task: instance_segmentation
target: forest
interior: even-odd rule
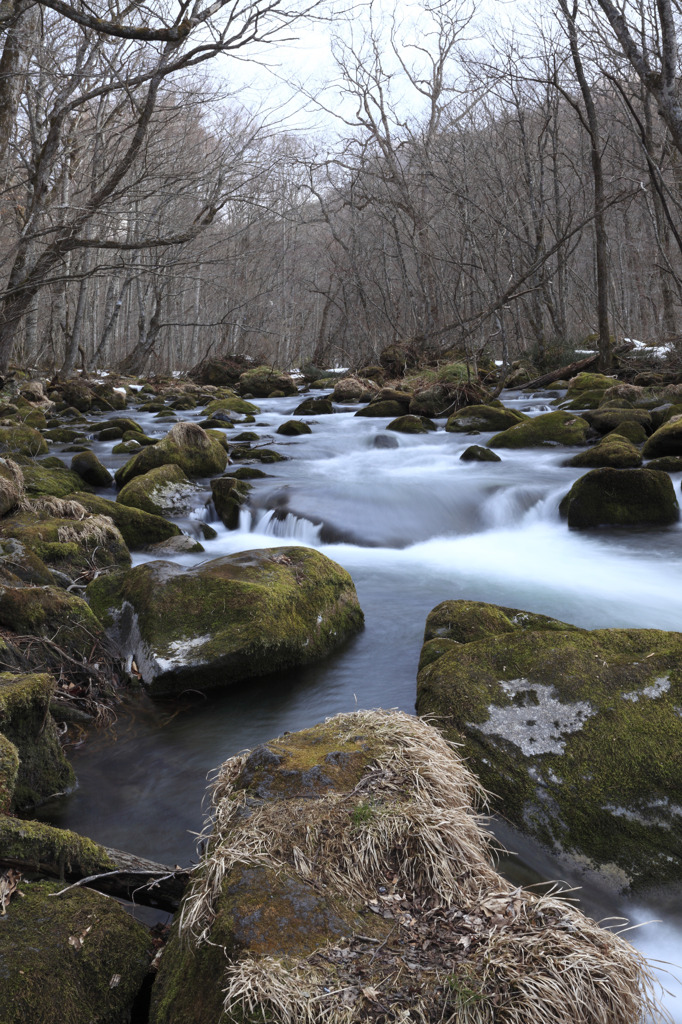
[[[680,214],[682,111],[679,100],[679,2],[560,0],[554,4],[516,5],[511,25],[508,5],[462,0],[422,0],[408,8],[343,10],[311,0],[120,3],[116,0],[5,0],[1,6],[0,113],[0,366],[36,366],[63,374],[106,367],[133,374],[187,369],[209,356],[243,355],[278,367],[372,365],[386,346],[399,342],[431,357],[462,351],[475,366],[482,357],[562,365],[574,349],[599,348],[603,370],[623,338],[676,348],[682,297],[682,218]],[[250,106],[230,84],[231,66],[248,61],[256,45],[294,37],[302,25],[335,36],[330,87],[306,98],[321,117],[308,132],[263,105]]]

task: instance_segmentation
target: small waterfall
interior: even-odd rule
[[[252,518],[250,532],[255,532],[283,539],[288,539],[311,546],[319,546],[323,523],[314,524],[309,520],[290,513],[286,513],[276,510],[268,510],[260,514],[256,511]]]

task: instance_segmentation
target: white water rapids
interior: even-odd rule
[[[581,472],[561,465],[572,453],[565,448],[501,451],[502,463],[460,462],[460,453],[471,443],[485,444],[488,438],[439,432],[416,436],[390,433],[397,447],[375,447],[375,437],[386,437],[386,421],[356,416],[351,408],[328,416],[306,417],[314,433],[293,439],[275,435],[276,426],[290,418],[300,398],[264,400],[253,430],[290,460],[262,467],[268,477],[254,481],[251,510],[242,514],[240,530],[230,532],[214,521],[218,539],[204,542],[205,554],[177,558],[183,565],[250,548],[290,544],[314,545],[352,574],[366,618],[366,630],[325,663],[263,681],[253,681],[207,700],[197,698],[179,711],[145,704],[129,716],[122,715],[116,732],[93,737],[73,756],[80,788],[48,806],[43,815],[56,824],[77,829],[105,843],[168,862],[187,862],[192,850],[190,831],[198,829],[206,773],[236,751],[355,707],[397,707],[414,712],[416,671],[426,615],[441,600],[464,597],[541,612],[588,628],[626,626],[682,630],[682,527],[634,531],[570,531],[558,515],[558,502]],[[634,921],[656,918],[663,922],[627,934],[651,958],[682,963],[682,918],[678,907],[661,905],[653,910],[629,906],[595,889],[585,889],[584,907],[599,916],[624,914]],[[682,1024],[682,987],[664,975],[664,985],[677,994],[664,997],[675,1022]],[[561,867],[524,851],[526,861],[549,877],[562,877]],[[508,398],[505,403],[528,411],[547,411],[547,399]],[[135,417],[148,432],[161,435],[167,427],[144,414]],[[109,445],[94,445],[94,450],[110,468],[117,464]],[[199,509],[210,494],[202,491],[197,500]],[[182,417],[201,419],[200,410]],[[679,493],[681,474],[672,477]]]

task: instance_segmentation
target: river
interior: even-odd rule
[[[339,407],[332,416],[306,417],[314,433],[293,439],[275,435],[276,426],[291,417],[300,397],[262,400],[256,424],[246,424],[290,460],[262,467],[269,476],[254,482],[251,506],[234,532],[211,520],[218,537],[204,542],[205,554],[179,556],[182,565],[250,548],[290,544],[313,545],[345,567],[353,576],[366,621],[365,630],[325,662],[207,697],[191,693],[179,702],[155,704],[144,698],[123,704],[116,726],[90,735],[71,752],[79,788],[40,809],[44,820],[82,832],[106,844],[170,863],[187,863],[195,856],[193,834],[199,830],[206,776],[227,757],[288,730],[302,729],[332,714],[360,708],[393,707],[414,712],[416,674],[426,614],[442,600],[462,597],[533,610],[585,627],[682,628],[682,525],[656,530],[570,532],[557,513],[558,501],[583,471],[561,465],[572,453],[566,448],[502,451],[502,463],[460,462],[459,455],[472,442],[484,444],[490,435],[474,437],[443,432],[415,436],[385,432],[386,420],[354,416],[355,409]],[[632,905],[586,883],[580,893],[584,909],[598,917],[621,914],[634,922],[656,918],[660,921],[629,933],[630,940],[652,958],[682,963],[682,912],[664,901],[654,909]],[[503,869],[516,877],[565,877],[564,869],[525,843],[522,863],[503,862]],[[550,397],[507,394],[504,404],[534,414],[550,410]],[[204,506],[211,489],[198,485],[195,512],[179,523],[196,532],[202,519],[214,519]],[[675,993],[664,999],[676,1024],[682,1024],[682,985],[664,974],[664,985]],[[161,436],[169,425],[131,409],[131,414],[149,434]],[[111,454],[112,443],[95,442],[93,449],[111,470],[126,460]],[[395,438],[396,448],[376,447],[378,436]],[[200,421],[200,409],[180,416]],[[672,475],[678,491],[682,474]],[[134,555],[135,565],[150,556]]]

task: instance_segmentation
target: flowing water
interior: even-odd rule
[[[90,736],[72,752],[79,788],[40,810],[45,820],[83,832],[104,843],[169,863],[187,863],[195,856],[193,835],[201,826],[201,802],[207,774],[229,756],[288,730],[301,729],[337,712],[376,707],[395,707],[414,712],[416,673],[426,615],[441,600],[457,598],[480,600],[541,612],[584,627],[649,627],[674,630],[682,628],[682,526],[636,531],[570,532],[557,513],[558,502],[582,471],[561,465],[571,453],[562,449],[504,451],[502,463],[462,463],[458,457],[469,444],[489,439],[443,432],[414,436],[385,432],[386,421],[354,416],[355,409],[339,407],[332,416],[306,417],[314,433],[293,439],[275,436],[276,446],[290,461],[263,466],[268,478],[254,481],[251,504],[237,531],[227,531],[204,506],[211,490],[198,488],[195,511],[180,523],[195,533],[204,518],[218,531],[217,539],[204,542],[205,554],[179,556],[183,565],[250,548],[292,544],[314,545],[352,574],[366,619],[366,629],[325,662],[205,697],[193,692],[170,705],[137,699],[122,709],[116,727]],[[676,906],[632,907],[589,884],[580,895],[585,910],[599,917],[623,914],[635,922],[657,917],[661,922],[635,931],[627,936],[651,957],[682,964],[682,915]],[[542,852],[525,843],[520,864],[504,861],[503,868],[518,878],[565,877],[565,871]],[[299,398],[263,400],[257,424],[246,426],[269,442],[279,424],[290,418]],[[507,396],[505,404],[533,414],[549,410],[547,396],[529,399]],[[678,993],[665,998],[675,1021],[682,1024],[682,987],[666,976],[663,983]],[[147,413],[135,417],[148,432],[161,436],[167,428]],[[111,469],[125,460],[111,455],[111,445],[95,443],[94,450]],[[202,419],[199,409],[182,418]],[[394,438],[396,447],[384,447],[386,437]],[[679,491],[682,473],[672,478]]]

